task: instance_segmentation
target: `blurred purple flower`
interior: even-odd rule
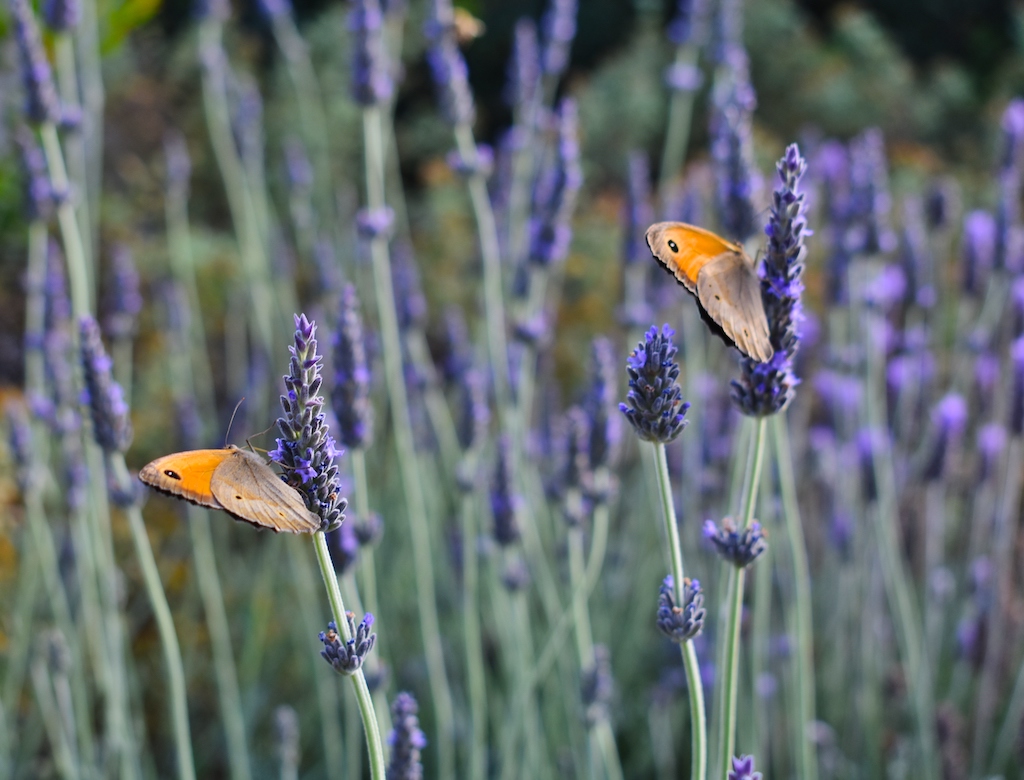
[[[890,227],[891,197],[889,191],[888,173],[884,138],[879,128],[869,128],[850,142],[851,174],[851,224],[846,237],[847,248],[852,252],[870,254],[893,252],[896,246],[896,238]]]
[[[541,76],[540,51],[536,26],[532,19],[524,18],[517,21],[514,32],[512,55],[509,63],[505,99],[513,110],[517,122],[527,121],[532,109],[540,94]]]
[[[90,316],[83,316],[79,322],[81,359],[83,368],[83,400],[90,410],[93,428],[93,436],[98,445],[107,453],[126,452],[133,438],[133,433],[129,410],[121,387],[112,377],[112,363],[102,343],[98,324]]]
[[[964,293],[976,295],[982,292],[984,282],[990,270],[994,267],[998,225],[992,215],[984,211],[976,210],[965,216],[962,243],[962,257],[964,266],[961,289]]]
[[[609,716],[608,710],[614,694],[614,682],[612,674],[610,653],[606,645],[598,644],[593,647],[594,662],[592,666],[581,671],[581,698],[584,710],[585,721],[591,725],[607,720]]]
[[[711,519],[705,521],[702,529],[704,537],[711,542],[720,557],[737,568],[747,568],[768,548],[765,534],[759,522],[754,521],[744,529],[738,529],[732,519],[727,517],[723,519],[720,529]]]
[[[627,201],[625,227],[625,248],[623,254],[625,264],[646,263],[650,261],[651,254],[645,239],[646,230],[654,220],[654,213],[651,198],[650,164],[647,154],[638,150],[632,150],[628,156]]]
[[[515,492],[512,470],[511,442],[504,435],[498,442],[496,463],[490,490],[490,499],[495,541],[503,547],[508,547],[520,539],[520,530],[517,518],[518,508],[521,502],[520,498]]]
[[[670,42],[676,46],[697,45],[701,44],[704,36],[709,4],[708,0],[677,0],[676,10],[667,30],[667,36]]]
[[[48,28],[57,33],[64,33],[72,31],[81,21],[81,5],[80,0],[46,0],[42,4],[42,16]]]
[[[345,447],[362,449],[368,446],[372,437],[373,409],[370,394],[371,377],[367,359],[363,326],[357,294],[353,285],[347,283],[342,289],[337,326],[333,341],[334,386],[331,395],[331,403],[338,422],[338,439]]]
[[[15,137],[18,146],[23,180],[23,200],[25,216],[28,221],[47,221],[53,213],[55,204],[45,157],[34,133],[26,127],[22,126],[17,129]]]
[[[475,120],[475,105],[468,79],[468,69],[463,54],[459,48],[453,21],[453,10],[448,0],[433,0],[424,28],[429,44],[427,57],[435,85],[439,93],[443,113],[448,121],[454,126],[471,126]]]
[[[576,20],[578,9],[576,0],[549,0],[550,5],[542,20],[543,42],[542,67],[544,74],[553,77],[558,77],[564,72],[569,62],[570,50],[576,34],[577,25]]]
[[[962,396],[951,393],[942,398],[934,408],[932,414],[933,443],[931,453],[923,472],[924,479],[931,481],[939,479],[945,475],[951,450],[964,431],[968,417],[967,403]]]
[[[1014,341],[1011,346],[1012,376],[1012,389],[1010,399],[1010,419],[1009,428],[1013,435],[1018,436],[1024,433],[1024,335]]]
[[[104,305],[104,329],[108,337],[113,340],[125,340],[133,337],[137,329],[137,319],[143,305],[138,274],[131,251],[124,244],[115,244],[111,249]]]
[[[699,580],[683,579],[683,605],[677,604],[673,576],[668,574],[664,579],[659,591],[657,614],[657,628],[674,643],[682,644],[698,636],[703,631],[706,614],[702,589]]]
[[[423,774],[420,753],[428,744],[424,733],[419,727],[417,702],[411,694],[402,691],[396,696],[391,709],[391,716],[393,727],[387,738],[391,754],[386,776],[390,780],[423,780]]]
[[[348,19],[348,28],[354,36],[352,78],[352,94],[357,103],[365,107],[380,105],[390,100],[395,89],[385,44],[383,24],[384,20],[379,0],[353,0]]]
[[[716,84],[711,117],[711,150],[717,172],[717,202],[720,222],[728,238],[743,243],[757,232],[757,212],[752,200],[761,187],[761,178],[754,161],[752,134],[752,116],[756,103],[756,96],[749,79],[749,63],[745,50],[735,47],[729,50],[725,64],[730,75],[722,79]]]
[[[561,262],[567,255],[572,236],[571,218],[575,207],[577,193],[582,183],[578,137],[578,123],[576,103],[570,97],[562,100],[556,113],[557,145],[555,159],[541,171],[534,189],[529,228],[530,232],[529,260],[536,265],[547,266]]]
[[[31,4],[28,0],[9,0],[9,5],[13,19],[15,40],[18,48],[25,101],[25,117],[31,124],[56,123],[60,118],[60,104],[53,81],[51,68],[45,52]]]
[[[728,773],[727,780],[763,780],[763,776],[761,772],[755,771],[754,756],[742,756],[732,758],[732,769]]]

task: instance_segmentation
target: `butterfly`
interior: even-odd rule
[[[761,286],[753,261],[740,244],[729,242],[705,229],[680,222],[660,222],[650,226],[646,232],[646,240],[654,256],[697,300],[701,315],[712,331],[730,346],[735,346],[746,356],[760,362],[767,362],[775,354],[769,338],[769,329],[761,294]]]
[[[139,479],[146,484],[173,497],[181,498],[201,506],[224,510],[233,517],[261,528],[268,528],[276,532],[313,533],[321,528],[320,518],[306,507],[302,497],[295,489],[285,484],[260,456],[232,445],[222,449],[193,450],[166,455],[147,464],[139,473]]]

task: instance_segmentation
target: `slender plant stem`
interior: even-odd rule
[[[437,742],[439,777],[452,777],[455,770],[453,750],[454,718],[452,699],[444,663],[435,591],[429,528],[427,524],[423,489],[409,411],[391,272],[387,239],[381,235],[370,242],[377,307],[383,343],[382,351],[400,473],[411,535],[421,631],[425,650],[432,698],[439,735]],[[369,209],[384,209],[384,163],[380,107],[371,106],[363,109],[367,196]]]
[[[668,124],[666,130],[659,181],[659,189],[664,195],[670,182],[679,172],[685,160],[689,140],[695,91],[689,90],[674,90],[670,99]],[[699,49],[698,45],[689,45],[677,46],[675,60],[676,65],[696,66]]]
[[[366,451],[357,447],[350,452],[353,475],[353,499],[356,513],[360,520],[367,521],[371,513],[369,498],[369,487],[366,468]],[[360,562],[359,567],[366,610],[379,617],[379,602],[378,602],[374,552],[371,546],[360,549]],[[380,647],[380,636],[378,631],[377,647]]]
[[[188,509],[188,519],[194,554],[197,582],[210,634],[211,646],[227,746],[227,759],[232,780],[248,780],[252,775],[246,741],[245,725],[227,613],[225,609],[208,514],[204,511],[191,506]]]
[[[813,645],[811,582],[802,523],[799,509],[788,430],[783,415],[778,413],[771,422],[783,509],[785,516],[786,532],[793,568],[795,607],[789,611],[794,623],[797,645],[796,652],[791,654],[791,673],[797,689],[796,698],[797,704],[798,776],[804,780],[816,780],[818,773],[816,754],[809,730],[816,718],[815,695],[816,690]]]
[[[79,776],[79,765],[72,740],[64,725],[58,705],[54,698],[50,676],[43,660],[39,659],[32,663],[31,675],[44,726],[54,754],[58,772],[66,780],[76,780]]]
[[[463,630],[465,649],[467,684],[470,714],[470,748],[467,760],[467,777],[485,777],[488,753],[487,746],[486,679],[480,626],[478,528],[477,508],[479,497],[476,490],[463,492],[460,501],[460,524],[462,540],[463,579],[462,586]],[[468,452],[464,461],[464,469],[467,474],[475,473],[476,453]]]
[[[140,509],[134,504],[125,509],[142,572],[143,578],[156,620],[167,668],[172,720],[177,756],[178,776],[183,780],[195,780],[196,776],[188,718],[186,684],[180,649],[171,612],[160,578],[158,567],[148,537]],[[121,490],[131,491],[133,483],[123,456],[119,453],[109,454],[108,461],[115,479]]]
[[[705,705],[703,694],[703,685],[695,650],[691,641],[681,644],[681,654],[688,685],[691,735],[691,780],[704,780],[707,774],[707,760],[708,752]],[[684,606],[684,574],[683,559],[664,443],[654,443],[654,450],[657,481],[662,508],[662,517],[668,542],[676,604]]]
[[[721,740],[717,770],[723,777],[734,754],[739,680],[739,646],[745,572],[744,568],[732,567],[729,574],[727,623],[725,627],[722,672],[723,676],[720,688],[720,725],[719,732]],[[763,460],[765,433],[767,423],[765,418],[755,418],[754,423],[754,436],[751,442],[750,463],[743,501],[743,512],[741,529],[745,529],[752,523],[759,486]]]
[[[373,701],[361,668],[350,676],[357,700],[365,732],[372,780],[385,780],[385,766],[382,742],[375,713]],[[345,608],[324,533],[318,532],[313,535],[313,541],[321,573],[327,592],[335,622],[345,641],[352,638],[348,625]]]

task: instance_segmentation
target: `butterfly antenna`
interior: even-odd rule
[[[229,436],[232,425],[238,410],[246,398],[243,395],[237,403],[233,411],[225,434],[225,438],[224,447],[227,448],[228,444]]]
[[[250,450],[255,451],[267,452],[266,448],[260,448],[254,447],[251,443],[250,439],[255,437],[264,435],[273,428],[273,423],[272,425],[260,432],[246,439],[246,443]]]

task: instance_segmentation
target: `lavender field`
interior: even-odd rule
[[[290,0],[6,0],[0,63],[0,428],[0,778],[468,779],[958,780],[1024,777],[1024,211],[1024,12],[984,3],[969,11],[904,0],[887,8],[782,0],[353,0],[291,6]],[[924,56],[919,44],[939,18],[961,18],[966,49]],[[752,264],[715,288],[710,276],[745,251]],[[751,301],[730,309],[741,283]]]

